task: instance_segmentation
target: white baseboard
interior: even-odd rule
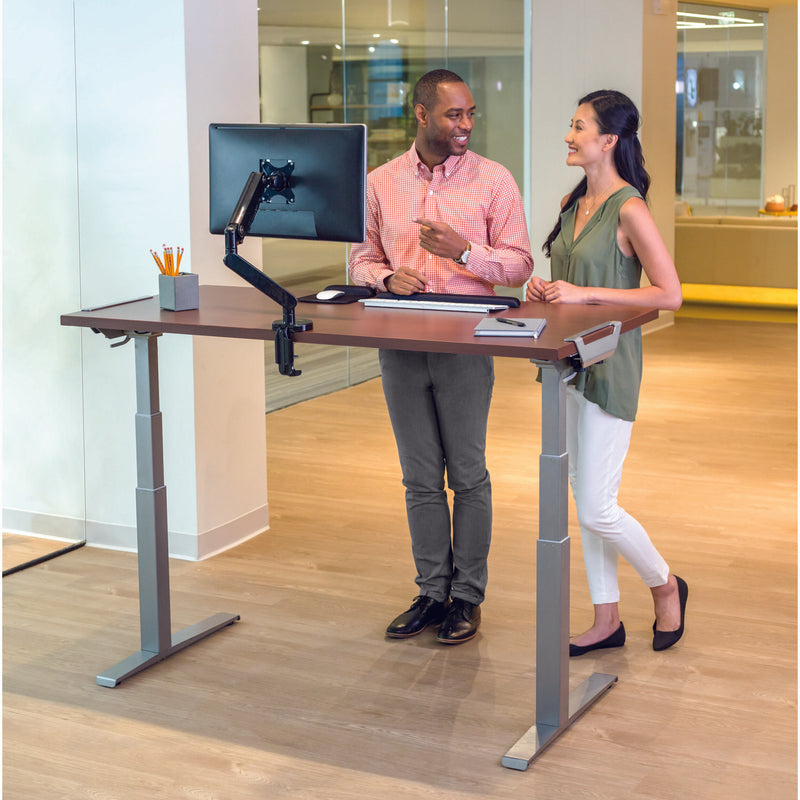
[[[135,526],[100,522],[5,508],[3,512],[3,532],[13,533],[62,541],[86,541],[87,546],[130,552],[137,552],[137,535]],[[169,531],[169,557],[192,561],[203,560],[238,545],[269,529],[268,508],[266,504],[238,518],[198,534]]]

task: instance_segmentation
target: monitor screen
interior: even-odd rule
[[[223,234],[251,173],[265,173],[267,183],[248,233],[255,236],[351,242],[362,242],[365,236],[366,125],[356,124],[211,124],[209,130],[210,182],[210,232]]]

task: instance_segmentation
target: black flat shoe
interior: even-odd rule
[[[386,629],[386,635],[395,638],[407,638],[420,634],[427,626],[440,624],[445,617],[448,609],[447,603],[436,600],[428,596],[421,595],[416,597],[408,610],[394,619]]]
[[[653,625],[653,649],[656,651],[662,651],[671,647],[679,641],[684,632],[685,609],[688,596],[688,586],[684,580],[676,575],[676,580],[678,587],[680,606],[680,625],[678,629],[674,631],[660,631],[656,629],[656,621]]]
[[[618,628],[611,635],[600,641],[586,646],[581,646],[570,643],[569,648],[569,656],[572,657],[580,656],[591,651],[601,649],[621,647],[625,644],[626,636],[623,623],[621,622]]]
[[[456,597],[452,602],[447,615],[438,630],[437,640],[442,643],[449,644],[458,644],[472,639],[476,634],[480,623],[481,615],[480,606]]]

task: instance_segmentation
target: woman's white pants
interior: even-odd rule
[[[619,592],[617,576],[618,555],[622,555],[634,568],[648,587],[660,586],[668,581],[669,567],[653,545],[641,524],[621,508],[617,502],[623,464],[628,451],[633,423],[610,415],[573,388],[567,387],[567,442],[569,466],[569,476],[581,531],[583,555],[593,605],[619,602]]]

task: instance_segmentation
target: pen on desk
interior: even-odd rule
[[[520,327],[526,327],[525,323],[520,321],[507,318],[500,317],[496,317],[497,321],[503,323]]]

